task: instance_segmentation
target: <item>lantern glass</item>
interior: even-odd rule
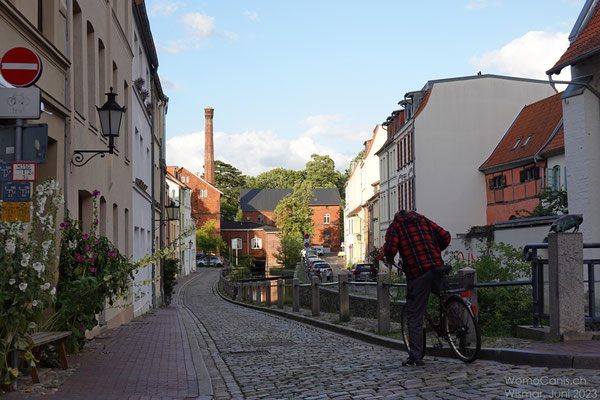
[[[111,87],[111,92],[106,94],[108,98],[107,102],[102,107],[97,109],[99,116],[102,134],[104,137],[118,137],[122,118],[125,111],[125,107],[121,107],[116,101],[115,99],[117,95],[113,93]]]
[[[167,219],[171,221],[177,220],[178,219],[179,207],[173,202],[172,202],[167,206],[165,207],[167,214]]]

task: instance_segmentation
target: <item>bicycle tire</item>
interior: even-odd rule
[[[449,344],[455,355],[462,361],[468,363],[472,362],[476,359],[481,347],[481,339],[479,327],[476,319],[468,305],[461,298],[455,297],[450,297],[445,303],[444,329],[448,336],[447,337]]]
[[[406,307],[403,307],[401,314],[401,329],[403,341],[407,352],[410,357],[410,342],[408,332],[408,324],[406,312]],[[426,336],[425,325],[423,325],[423,347],[422,351],[420,355],[420,359],[424,358],[426,347]],[[425,324],[425,321],[422,322]]]

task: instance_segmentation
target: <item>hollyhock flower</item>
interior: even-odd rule
[[[98,190],[94,190],[93,192],[93,196],[97,196],[100,195],[100,191]]]
[[[97,225],[98,225],[99,221],[98,219],[95,219],[94,224]]]
[[[70,240],[68,244],[68,248],[71,249],[75,249],[77,247],[77,243],[76,241],[72,241]]]
[[[52,243],[51,239],[46,241],[45,240],[42,244],[43,249],[47,250],[50,246]]]
[[[91,267],[90,270],[90,272],[95,273],[97,270],[97,268],[93,267]]]
[[[14,254],[16,250],[16,245],[14,239],[10,239],[5,242],[5,251],[8,253]]]
[[[116,256],[117,252],[117,250],[115,249],[111,249],[113,250],[109,250],[108,255],[110,257],[112,257]]]
[[[35,307],[39,304],[37,300],[35,300],[32,302],[32,306]]]
[[[27,253],[23,253],[22,256],[23,259],[27,261],[29,261],[29,260],[31,257],[31,255]]]
[[[91,248],[89,244],[86,244],[85,249],[87,251],[89,251]]]
[[[29,284],[22,282],[24,283],[20,283],[18,287],[19,287],[20,290],[24,292],[26,289],[28,285]]]
[[[34,271],[35,269],[38,274],[38,277],[41,277],[41,275],[44,271],[45,270],[45,266],[40,262],[35,262],[33,265]]]
[[[50,283],[47,282],[42,285],[40,285],[40,289],[44,291],[48,290],[51,286]]]
[[[27,267],[29,263],[29,261],[25,259],[22,259],[20,263],[22,267]]]
[[[14,278],[10,278],[12,279],[9,279],[8,283],[12,286],[13,285],[17,282],[16,281]]]
[[[95,245],[99,245],[100,244],[100,240],[99,239],[94,242]]]
[[[83,234],[82,237],[83,240],[87,240],[89,237],[89,235],[87,234]]]
[[[50,291],[50,295],[54,296],[56,293],[56,289],[54,286]]]

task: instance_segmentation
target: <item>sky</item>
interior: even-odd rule
[[[372,136],[374,128],[389,116],[407,92],[422,89],[429,80],[484,74],[494,74],[548,80],[545,71],[551,68],[568,46],[568,36],[584,4],[584,0],[426,0],[420,1],[386,0],[361,1],[351,0],[260,0],[147,0],[146,4],[159,60],[158,70],[164,92],[169,98],[167,121],[167,164],[180,166],[202,174],[204,161],[204,107],[214,107],[214,158],[229,163],[251,177],[277,167],[301,170],[314,153],[331,156],[339,171],[344,171]],[[568,67],[555,80],[569,80]]]

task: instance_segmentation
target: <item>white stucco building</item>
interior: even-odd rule
[[[583,242],[597,242],[600,237],[600,172],[600,81],[600,45],[597,39],[597,33],[600,28],[600,5],[598,0],[587,0],[569,36],[570,46],[556,63],[547,73],[552,80],[568,79],[568,77],[554,76],[570,65],[571,80],[577,82],[569,85],[562,96],[565,150],[565,159],[567,175],[568,209],[570,214],[583,214],[584,220],[579,231],[583,233]]]
[[[400,103],[404,108],[404,113],[393,114],[386,122],[392,136],[377,153],[380,160],[380,239],[384,238],[386,230],[398,209],[412,209],[425,215],[449,231],[454,236],[466,232],[473,226],[486,225],[485,177],[477,169],[493,150],[523,106],[554,94],[555,90],[545,81],[490,75],[471,76],[430,81],[420,91],[408,92]]]
[[[178,276],[186,276],[192,272],[196,271],[195,257],[196,251],[196,245],[195,230],[188,236],[178,238],[187,227],[196,226],[191,215],[192,192],[191,188],[184,183],[186,177],[181,177],[180,181],[170,174],[166,174],[166,188],[168,193],[167,204],[174,204],[179,207],[178,220],[169,221],[167,236],[167,242],[172,243],[179,238],[176,246],[176,250],[173,256],[179,259],[180,271]]]
[[[373,132],[373,136],[365,142],[365,156],[355,164],[350,177],[346,183],[346,202],[344,210],[344,249],[346,256],[346,260],[353,263],[363,261],[373,247],[380,247],[378,219],[378,214],[373,215],[373,208],[377,198],[379,177],[379,160],[375,153],[385,142],[387,138],[387,131],[377,124]],[[373,232],[377,233],[374,238]]]

